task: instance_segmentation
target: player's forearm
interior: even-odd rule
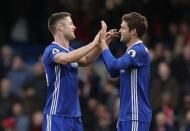
[[[95,43],[91,43],[85,46],[80,48],[68,53],[70,61],[70,62],[74,62],[77,61],[85,55],[91,51],[95,48],[96,48],[94,44]]]
[[[107,45],[105,40],[102,40],[100,45],[101,45],[102,56],[107,69],[108,69],[109,73],[112,69],[113,67],[113,63],[112,65],[113,62],[110,63],[110,59],[112,62],[114,58],[113,57],[111,54],[111,52],[109,50],[108,45]]]
[[[78,61],[80,59],[89,52],[95,48],[95,44],[93,42],[85,46],[78,49],[77,49],[65,54],[58,55],[56,59],[58,63],[66,64]]]
[[[86,55],[87,63],[89,64],[96,60],[100,55],[103,49],[104,50],[110,47],[108,47],[108,46],[111,40],[109,41],[110,40],[106,41],[101,41],[104,42],[103,45],[99,46],[95,48],[90,52]]]
[[[108,45],[105,40],[102,40],[100,46],[101,44],[101,50],[102,52],[107,49],[109,48]]]
[[[108,71],[114,70],[114,65],[115,61],[114,63],[115,59],[111,54],[110,50],[108,49],[104,49],[102,53],[102,56],[107,69],[108,69]]]
[[[92,63],[93,62],[100,56],[101,52],[101,48],[99,47],[97,47],[95,48],[84,56],[85,58],[85,63],[83,64],[87,65]]]
[[[124,69],[128,68],[132,63],[132,59],[130,55],[126,54],[125,54],[121,57],[116,59],[111,53],[109,49],[105,49],[102,53],[103,58],[107,68],[109,71],[113,70]]]

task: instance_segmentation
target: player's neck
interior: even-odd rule
[[[62,46],[68,49],[69,47],[69,41],[63,37],[62,36],[58,37],[60,36],[54,36],[54,38],[55,42],[60,44]]]
[[[128,47],[130,47],[137,42],[141,40],[138,38],[134,38],[130,40],[126,45]]]

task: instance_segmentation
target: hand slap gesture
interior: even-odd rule
[[[105,22],[103,21],[101,21],[101,25],[102,29],[101,27],[100,38],[100,42],[106,42],[106,36],[107,26]]]

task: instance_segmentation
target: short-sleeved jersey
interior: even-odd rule
[[[129,47],[126,52],[123,56],[117,59],[112,56],[109,49],[104,50],[102,55],[107,68],[109,71],[112,77],[119,76],[120,76],[120,112],[119,119],[120,121],[135,120],[143,121],[147,122],[151,122],[152,112],[150,104],[150,99],[149,95],[150,91],[150,56],[148,50],[142,42],[143,41],[139,41],[130,47]]]
[[[44,111],[45,114],[58,115],[60,115],[70,117],[80,117],[81,115],[80,107],[79,102],[79,98],[77,88],[77,84],[78,78],[77,80],[78,65],[77,63],[63,64],[59,64],[55,63],[55,55],[60,52],[67,53],[73,49],[71,48],[67,49],[57,43],[53,42],[45,49],[43,57],[43,63],[46,75],[48,92],[47,93],[47,99]]]

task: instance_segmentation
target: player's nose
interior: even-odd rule
[[[119,31],[120,35],[121,33],[121,28]]]
[[[73,24],[73,29],[76,30],[76,26],[74,25]]]

